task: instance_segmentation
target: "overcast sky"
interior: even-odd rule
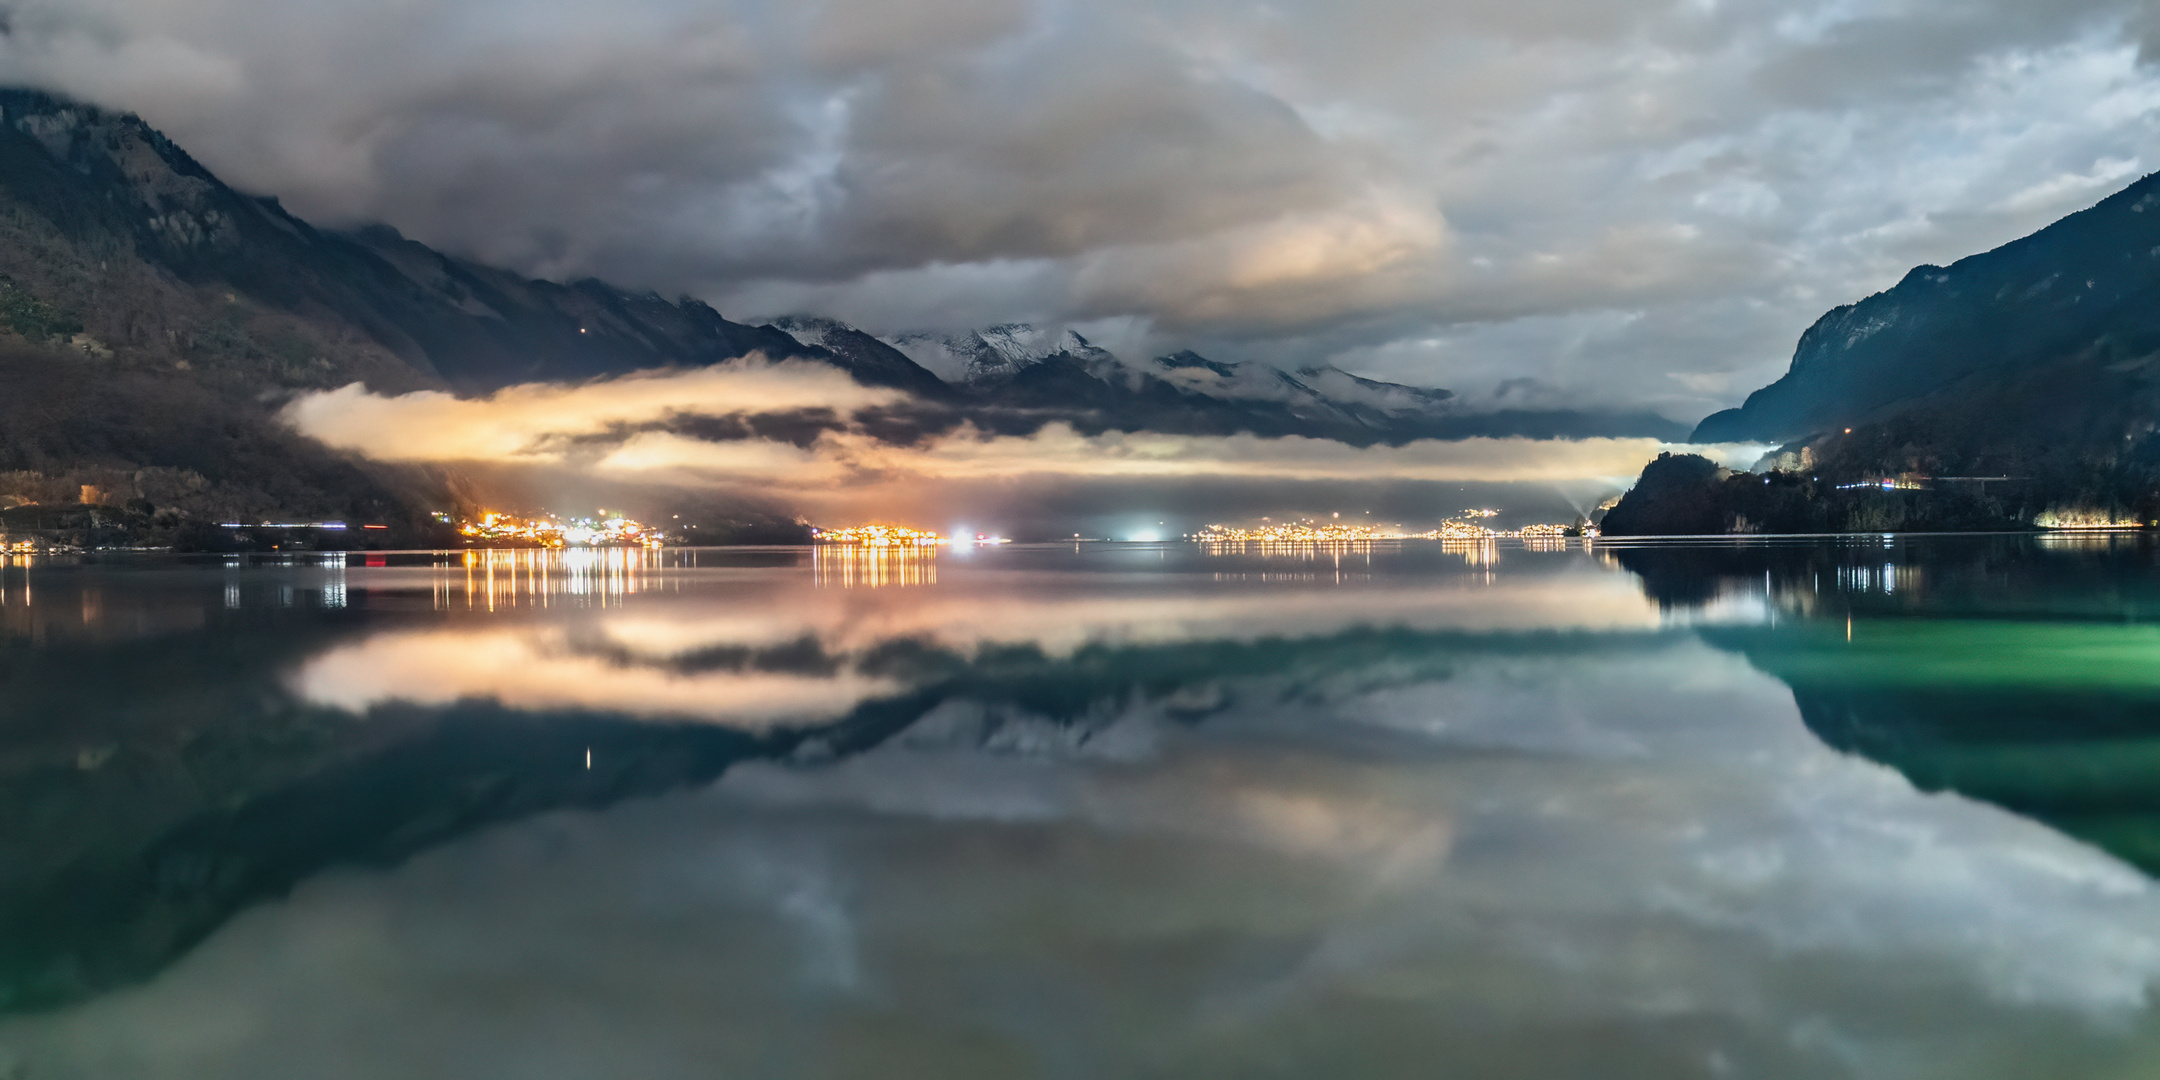
[[[2153,16],[2133,0],[1456,0],[1281,2],[1066,0],[6,0],[0,76],[140,112],[228,180],[328,225],[383,220],[432,245],[548,277],[588,276],[702,296],[738,319],[812,310],[885,332],[1020,320],[1074,325],[1134,355],[1189,345],[1220,358],[1335,363],[1362,373],[1525,403],[1655,407],[1690,421],[1780,374],[1799,332],[1825,310],[1891,284],[1913,263],[1946,262],[2019,236],[2160,166]]]

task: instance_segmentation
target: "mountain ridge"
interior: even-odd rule
[[[1009,322],[975,330],[876,337],[834,319],[801,315],[758,326],[729,320],[701,300],[625,291],[596,280],[546,282],[438,252],[382,224],[343,231],[317,229],[268,198],[234,191],[142,119],[32,90],[0,89],[0,202],[0,272],[62,309],[82,314],[91,347],[200,378],[297,392],[361,381],[382,393],[438,387],[472,395],[527,381],[571,382],[659,367],[707,365],[753,353],[823,361],[867,384],[901,388],[939,408],[1000,410],[1049,422],[1066,413],[1080,426],[1195,434],[1234,431],[1390,442],[1462,435],[1679,434],[1679,425],[1651,414],[1524,411],[1468,412],[1444,390],[1399,386],[1311,365],[1302,376],[1260,364],[1202,364],[1223,378],[1203,380],[1173,363],[1124,361],[1072,331]],[[920,364],[909,349],[944,353],[942,363]]]
[[[472,397],[526,382],[577,383],[647,370],[705,366],[755,353],[832,364],[862,384],[903,389],[907,400],[863,420],[873,436],[904,441],[962,428],[1022,436],[1059,422],[1080,430],[1307,437],[1367,445],[1429,438],[1684,435],[1682,426],[1652,413],[1469,410],[1445,390],[1396,386],[1315,364],[1299,372],[1184,355],[1124,361],[1072,331],[1012,323],[941,335],[958,377],[947,380],[902,349],[931,337],[884,340],[839,321],[806,315],[759,325],[731,320],[700,299],[625,290],[593,279],[547,282],[437,251],[385,225],[322,229],[286,211],[275,198],[235,191],[141,118],[35,90],[0,88],[0,384],[16,396],[0,408],[0,531],[10,505],[52,505],[59,492],[96,488],[128,513],[89,508],[77,516],[155,540],[208,521],[365,519],[390,523],[383,543],[438,543],[432,513],[472,501],[471,477],[351,459],[293,432],[278,412],[294,395],[361,383],[382,395],[434,389]],[[748,510],[740,525],[763,538],[792,525]]]
[[[1800,338],[1787,373],[1740,405],[1705,418],[1691,435],[1695,442],[1758,442],[1779,447],[1750,473],[1725,474],[1700,461],[1655,461],[1605,521],[1614,535],[1735,531],[1805,532],[1962,530],[2160,523],[2160,174],[2152,174],[2033,233],[1950,264],[1916,266],[1891,287],[1823,314]]]
[[[1801,335],[1786,375],[1749,395],[1743,405],[1707,416],[1696,428],[1693,441],[1790,443],[1897,416],[1953,389],[1958,380],[1995,376],[2073,359],[2092,370],[2149,363],[2160,351],[2160,216],[2160,173],[2154,173],[2033,233],[1943,267],[1921,264],[1888,289],[1828,311]]]

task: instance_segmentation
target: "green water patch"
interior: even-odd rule
[[[1743,651],[1754,665],[1788,683],[1807,726],[1828,745],[1893,767],[1923,790],[1954,792],[2004,807],[2094,844],[2153,874],[2160,874],[2160,626],[2130,623],[1907,618],[1854,620],[1848,635],[1843,620],[1706,635]]]
[[[2160,692],[2160,624],[2099,621],[2035,621],[1990,619],[1864,618],[1848,622],[1832,619],[1813,621],[1767,631],[1714,632],[1705,636],[1741,651],[1758,667],[1795,687],[1951,690],[2054,691],[2068,697],[2101,692]]]

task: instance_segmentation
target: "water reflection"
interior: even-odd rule
[[[1707,630],[1705,636],[1787,683],[1809,728],[1831,746],[1889,764],[1925,790],[1950,790],[2027,814],[2160,873],[2160,636],[2160,549],[2148,538],[2125,533],[1794,544],[1697,550],[1652,546],[1616,552],[1667,605],[1700,605],[1747,594],[1786,623]]]
[[[848,545],[820,545],[812,550],[813,580],[818,586],[838,588],[878,588],[935,585],[937,581],[939,549],[935,547],[867,547]]]
[[[2143,876],[2060,831],[1971,800],[1928,797],[1905,780],[1975,794],[2139,860],[2145,828],[2160,591],[2149,546],[1994,539],[1918,544],[1869,540],[1738,545],[1419,544],[1305,556],[1112,544],[983,553],[896,565],[810,551],[632,552],[582,563],[539,551],[343,560],[44,564],[12,578],[0,662],[0,1010],[0,1069],[30,1076],[1427,1075],[1436,1059],[1472,1076],[2144,1076],[2158,1058],[2147,989],[2160,974],[2160,899]]]
[[[563,602],[585,605],[619,606],[644,589],[652,588],[652,579],[666,566],[681,559],[683,553],[644,548],[574,548],[468,551],[462,557],[463,580],[461,590],[451,573],[438,574],[435,584],[439,603],[445,607],[461,601],[469,608],[484,605],[487,610],[526,605],[546,607]]]

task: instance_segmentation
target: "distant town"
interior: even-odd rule
[[[1597,529],[1585,521],[1570,525],[1539,523],[1515,529],[1496,529],[1482,523],[1499,516],[1500,510],[1474,507],[1444,521],[1437,528],[1411,532],[1398,525],[1391,527],[1362,524],[1346,524],[1337,519],[1324,520],[1306,519],[1278,524],[1272,523],[1246,527],[1212,524],[1187,538],[1207,544],[1317,544],[1416,539],[1456,541],[1478,541],[1503,538],[1543,538],[1596,537]]]

